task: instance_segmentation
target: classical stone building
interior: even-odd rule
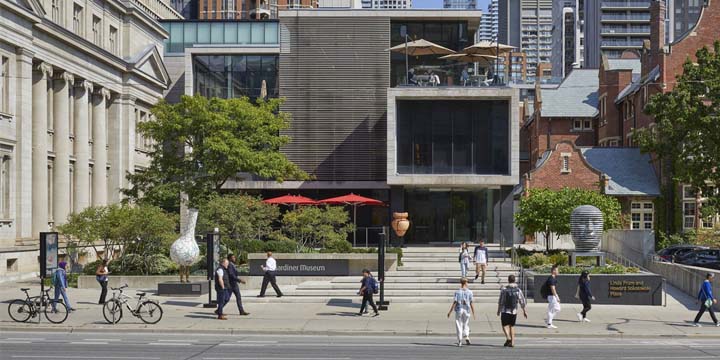
[[[39,232],[47,231],[64,222],[69,214],[93,205],[102,205],[120,201],[119,189],[126,186],[126,175],[146,166],[149,141],[136,135],[136,123],[151,119],[149,109],[162,95],[170,81],[162,59],[163,40],[169,35],[159,23],[159,19],[181,17],[161,0],[2,0],[0,4],[0,207],[0,279],[7,279],[25,273],[37,271],[37,240]]]

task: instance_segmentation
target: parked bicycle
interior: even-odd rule
[[[163,310],[157,302],[146,298],[146,292],[137,292],[138,300],[134,308],[131,308],[128,301],[134,298],[124,294],[123,289],[128,288],[127,284],[117,288],[110,288],[113,292],[112,298],[107,301],[103,306],[103,314],[106,321],[111,324],[117,324],[121,319],[123,315],[123,304],[133,316],[140,318],[144,322],[148,324],[157,324],[161,319],[163,314]]]
[[[27,322],[29,319],[38,317],[42,311],[49,322],[57,324],[62,323],[68,318],[68,310],[66,305],[60,300],[56,301],[50,297],[49,292],[54,288],[50,287],[43,292],[40,296],[31,297],[28,292],[30,288],[20,288],[21,291],[25,292],[26,299],[17,299],[10,302],[8,306],[8,312],[11,318],[17,322]]]

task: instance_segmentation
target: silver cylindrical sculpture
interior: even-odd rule
[[[575,208],[572,212],[570,218],[571,235],[577,252],[590,252],[599,251],[604,225],[603,214],[598,208],[590,205],[583,205]]]

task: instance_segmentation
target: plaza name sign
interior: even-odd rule
[[[591,274],[591,290],[596,299],[595,304],[640,305],[662,305],[662,277],[658,275],[647,273],[639,274],[623,274],[617,275]],[[574,296],[577,290],[578,282],[578,275],[560,274],[558,278],[558,285],[557,290],[563,303],[581,303]],[[542,285],[550,274],[536,274],[528,271],[528,276],[533,278],[530,284],[533,286],[532,295],[536,302],[548,302],[540,297],[540,289]]]
[[[645,284],[645,281],[621,280],[616,280],[612,281],[609,281],[608,286],[609,291],[608,296],[612,298],[619,298],[628,293],[649,293],[653,290],[651,287]]]
[[[350,273],[350,263],[348,259],[276,259],[277,263],[277,267],[276,274],[280,276],[342,276],[357,275]],[[265,259],[250,259],[249,263],[250,275],[263,275],[264,273],[261,266],[265,264]]]

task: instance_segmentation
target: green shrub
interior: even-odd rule
[[[102,262],[101,258],[97,260],[89,263],[84,266],[82,272],[85,275],[95,275],[96,273],[97,268]]]
[[[278,253],[294,253],[298,252],[298,243],[292,240],[286,239],[288,240],[272,240],[265,242],[264,247],[264,251],[270,251]]]
[[[135,254],[127,254],[122,257],[114,260],[109,263],[109,269],[111,274],[124,275],[165,275],[176,274],[178,270],[178,266],[164,254],[156,254],[145,257]]]
[[[548,259],[550,264],[552,264],[560,266],[568,265],[569,261],[569,259],[567,253],[561,252],[563,253],[557,253],[549,256]]]
[[[549,264],[549,260],[547,256],[542,253],[534,253],[529,256],[521,257],[521,263],[523,267],[528,268],[532,268],[544,265]]]
[[[326,241],[324,247],[320,252],[333,253],[351,253],[353,250],[351,243],[346,240],[336,239]]]
[[[240,243],[240,251],[248,253],[259,253],[264,251],[265,245],[264,241],[253,239],[248,240],[242,240],[238,243]]]

